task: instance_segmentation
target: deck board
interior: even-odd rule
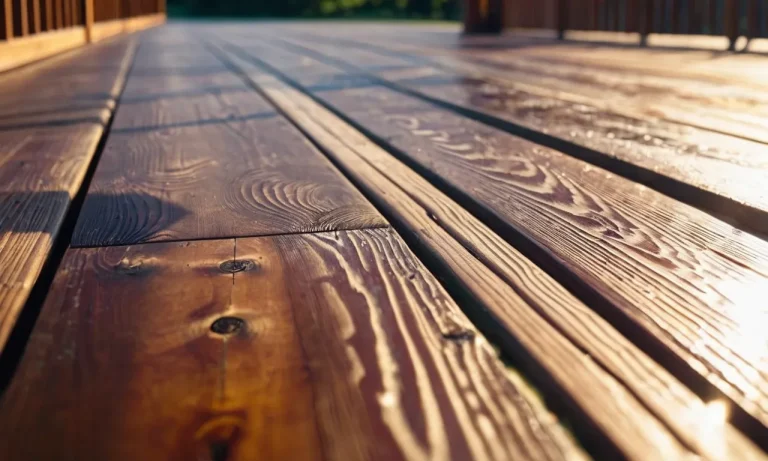
[[[510,358],[519,362],[528,353],[541,367],[529,374],[536,383],[572,382],[571,392],[586,417],[628,455],[634,446],[646,456],[658,446],[644,447],[632,428],[652,433],[658,419],[695,452],[706,457],[760,458],[764,456],[733,429],[725,426],[722,439],[711,439],[703,427],[711,422],[706,416],[711,408],[590,309],[481,222],[408,167],[317,103],[246,60],[228,52],[234,64],[241,68],[304,132],[319,144],[392,221],[398,223],[400,232],[414,237],[434,259],[440,260],[441,271],[454,274],[456,280],[447,285],[454,289],[463,284],[491,314],[490,328],[503,337],[519,339],[523,352],[515,341],[502,341],[502,346]],[[614,389],[614,398],[625,403],[619,412],[603,399],[591,400],[578,398],[587,389]],[[623,387],[648,409],[648,413],[633,406],[633,398],[623,394]],[[532,341],[527,331],[536,331],[537,341]],[[480,316],[477,310],[467,307],[469,314]],[[592,360],[605,371],[592,367]],[[561,366],[560,361],[570,363],[566,369]]]
[[[379,34],[360,34],[347,28],[307,27],[293,27],[304,42],[327,41],[341,47],[365,48],[376,53],[407,58],[413,62],[430,63],[472,72],[496,75],[516,84],[530,85],[538,89],[551,89],[553,97],[564,97],[574,101],[605,105],[612,109],[665,118],[670,120],[753,138],[765,142],[768,138],[763,128],[768,122],[768,101],[762,93],[727,80],[715,82],[683,75],[656,75],[617,67],[585,66],[583,62],[574,62],[570,60],[542,59],[527,53],[525,43],[496,46],[449,46],[450,42],[438,44],[423,40],[420,35],[403,36],[391,31]]]
[[[133,44],[131,40],[121,40],[105,45],[100,45],[0,77],[0,351],[4,345],[55,242],[67,211],[82,183],[110,115],[132,56]]]
[[[590,104],[590,100],[607,101],[609,94],[600,99],[583,95],[575,101],[560,98],[558,93],[542,92],[518,84],[519,79],[504,76],[503,81],[472,72],[460,72],[416,64],[406,58],[378,55],[370,51],[294,38],[292,42],[360,69],[369,70],[376,76],[439,102],[471,111],[471,116],[490,117],[496,125],[544,144],[560,149],[622,174],[630,174],[634,179],[724,216],[731,218],[748,228],[764,234],[768,231],[768,195],[760,186],[768,173],[768,163],[765,158],[765,144],[631,113],[621,112]],[[698,113],[683,106],[677,108],[687,113]]]
[[[768,459],[768,308],[768,222],[766,141],[768,60],[762,56],[554,41],[516,32],[493,36],[460,36],[455,25],[199,21],[173,24],[88,47],[0,74],[0,430],[0,458],[16,460],[229,459],[407,460]],[[1,350],[23,306],[24,310],[7,348]]]
[[[83,207],[73,239],[74,246],[119,245],[155,241],[219,238],[379,227],[385,224],[366,201],[298,131],[213,55],[201,47],[165,47],[162,34],[156,40],[150,34],[142,43],[106,146]]]
[[[768,244],[706,214],[642,186],[575,159],[370,82],[355,80],[347,90],[322,85],[329,77],[327,65],[319,67],[317,76],[310,70],[311,59],[297,54],[291,62],[283,52],[271,53],[269,45],[248,43],[246,50],[278,69],[293,66],[289,75],[313,93],[407,159],[457,197],[511,241],[517,241],[537,263],[558,274],[563,281],[596,301],[593,307],[622,328],[623,333],[661,352],[656,353],[679,378],[704,380],[741,406],[742,410],[764,424],[768,421],[765,380],[765,334],[753,327],[764,318],[760,300],[768,288]],[[308,64],[299,72],[296,63]]]
[[[432,455],[443,459],[582,459],[581,451],[524,385],[513,379],[488,344],[480,339],[462,313],[391,229],[382,229],[319,234],[152,244],[68,251],[16,377],[0,403],[0,452],[19,460],[131,460],[206,459],[217,451],[229,459],[423,459]],[[243,319],[244,327],[230,334],[217,334],[210,329],[223,317]],[[454,341],[445,336],[459,331],[471,339]],[[44,433],[46,443],[34,443]]]

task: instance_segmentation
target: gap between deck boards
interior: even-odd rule
[[[670,351],[662,345],[657,345],[633,333],[634,325],[628,323],[622,327],[623,323],[613,315],[608,315],[612,318],[611,323],[619,326],[622,332],[637,343],[642,344],[644,349],[657,359],[662,358],[661,362],[666,364],[668,369],[678,370],[674,373],[702,396],[710,396],[713,389],[711,384],[703,382],[701,376],[692,371],[686,371],[686,365],[670,355]],[[363,133],[381,147],[388,151],[427,178],[434,184],[441,185],[443,181],[431,174],[423,168],[397,154],[388,143],[369,132],[330,105],[319,99],[314,95],[305,91],[301,86],[294,83],[280,71],[273,68],[268,64],[248,54],[246,58],[259,64],[259,65],[300,91]],[[599,305],[603,303],[602,296],[597,294],[584,282],[575,280],[566,268],[567,276],[560,270],[554,270],[548,257],[541,258],[516,245],[541,266],[554,271],[555,278],[565,284],[586,301],[592,300]],[[746,414],[736,405],[737,411],[735,417],[735,423],[743,430],[754,435],[764,431],[762,425]],[[498,226],[493,226],[494,217],[481,213],[481,219],[492,226],[498,232]],[[477,211],[473,205],[459,197],[459,202],[467,209]],[[512,240],[520,243],[521,239],[509,235],[504,231],[499,235],[504,235],[508,241]],[[450,193],[451,187],[447,189],[440,187],[456,200],[458,196]],[[538,254],[540,249],[533,252]],[[425,253],[421,252],[420,257]]]
[[[612,156],[584,145],[577,144],[561,137],[510,121],[488,113],[435,97],[423,92],[381,77],[373,72],[350,64],[339,59],[279,37],[270,36],[268,40],[273,43],[278,42],[280,46],[308,56],[354,75],[359,75],[393,91],[410,96],[538,144],[565,153],[570,156],[607,170],[632,181],[644,185],[670,197],[706,212],[723,221],[763,239],[768,241],[768,212],[732,197],[696,185],[616,156]],[[716,132],[705,128],[694,127],[699,130]],[[430,61],[429,66],[438,66]],[[342,118],[349,118],[341,114]]]
[[[115,103],[111,108],[109,117],[105,124],[95,150],[88,163],[85,174],[79,188],[67,207],[62,222],[47,254],[41,271],[38,275],[4,345],[0,345],[0,396],[2,396],[14,375],[25,350],[28,341],[49,291],[66,252],[70,247],[72,236],[80,213],[109,134],[116,110],[128,80],[140,42],[137,33],[123,39],[133,40],[135,44],[130,51],[129,62],[118,83],[119,87],[114,99]],[[26,68],[8,70],[8,76],[14,71],[23,72]],[[66,52],[66,55],[77,53],[83,49],[76,49]],[[47,59],[56,60],[62,56],[57,55]]]

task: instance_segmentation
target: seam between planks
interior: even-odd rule
[[[58,230],[52,238],[52,244],[41,270],[23,306],[0,355],[0,396],[4,393],[13,376],[25,350],[26,345],[49,290],[67,249],[70,247],[71,239],[83,204],[106,143],[117,108],[132,69],[140,42],[136,36],[125,39],[130,41],[129,49],[121,65],[121,70],[113,85],[116,90],[113,107],[107,108],[110,112],[99,139],[75,194],[67,206]],[[84,50],[78,49],[71,52],[78,52]]]
[[[135,245],[148,245],[164,243],[172,243],[201,241],[224,240],[233,238],[236,239],[272,237],[294,235],[307,235],[351,231],[357,231],[371,229],[382,229],[391,228],[390,224],[381,223],[383,224],[374,224],[363,227],[356,228],[332,229],[323,229],[308,231],[301,230],[271,233],[265,233],[231,236],[201,237],[167,239],[159,240],[149,240],[132,243],[110,243],[98,245],[82,245],[72,246],[72,248],[84,249],[87,248],[96,248],[119,247]]]
[[[439,278],[444,281],[444,285],[457,299],[461,299],[470,304],[476,304],[479,302],[470,289],[467,293],[465,288],[461,287],[465,284],[461,277],[453,273],[446,263],[441,260],[439,255],[434,254],[435,250],[429,244],[424,241],[425,237],[421,235],[419,230],[411,228],[412,224],[399,220],[397,216],[393,215],[393,211],[386,211],[393,206],[387,203],[387,199],[379,197],[371,190],[371,186],[364,179],[360,179],[357,174],[350,172],[353,167],[347,164],[347,160],[341,160],[336,158],[336,154],[328,151],[329,148],[320,141],[316,140],[308,130],[298,121],[280,107],[277,108],[281,111],[325,153],[335,163],[339,166],[339,169],[349,176],[352,181],[363,191],[370,200],[377,204],[382,212],[387,218],[392,220],[396,229],[409,243],[413,251],[417,253],[423,261],[431,263],[429,265]],[[427,213],[428,218],[447,233],[452,238],[465,250],[487,267],[490,271],[501,279],[508,283],[512,289],[532,306],[537,306],[536,302],[531,303],[531,299],[512,285],[504,275],[500,274],[498,268],[493,267],[493,263],[488,261],[482,254],[482,250],[474,249],[468,246],[466,239],[457,237],[454,230],[442,223],[439,217],[440,211],[431,210],[431,207],[423,203],[406,190],[397,185],[392,185],[396,189],[401,188],[403,192],[421,208]],[[627,382],[623,377],[618,375],[615,369],[613,370],[606,364],[598,360],[595,364],[603,370],[603,372],[615,379],[640,401],[646,409],[659,418],[664,425],[678,436],[680,436],[688,442],[691,440],[683,436],[675,429],[679,429],[677,423],[671,425],[669,420],[659,415],[658,408],[651,408],[655,405],[650,402],[654,399],[646,400],[648,396],[642,397],[639,395],[646,391],[640,392]],[[253,63],[260,67],[268,74],[272,74],[279,81],[283,81],[286,86],[300,93],[305,97],[314,102],[324,109],[328,110],[322,103],[318,103],[312,95],[308,94],[295,84],[281,72],[274,69],[268,64],[264,63],[257,58],[249,55],[245,58],[239,56],[242,52],[232,45],[231,49],[239,51],[237,53],[230,51],[240,59]],[[488,332],[488,330],[498,329],[497,325],[498,321],[493,319],[495,313],[485,312],[477,312],[472,308],[468,308],[470,312],[466,312],[472,315],[476,324],[488,334],[500,342],[508,346],[509,341],[499,337],[494,331]],[[571,335],[565,332],[557,322],[552,320],[548,314],[540,312],[540,306],[533,309],[562,335],[572,340]],[[252,80],[255,87],[259,89],[265,97],[271,100],[271,87],[269,83],[265,83],[267,89],[261,88]],[[385,167],[382,165],[374,164],[362,154],[358,154],[361,161],[369,165],[369,167],[378,170]],[[574,344],[583,354],[590,355],[590,351],[582,345],[578,344]],[[347,144],[342,135],[336,134],[333,136],[342,136],[338,139],[342,144]],[[355,148],[350,144],[346,148],[354,150]],[[475,317],[477,316],[486,317],[490,316],[488,319]],[[547,384],[538,383],[547,388]],[[350,140],[352,144],[356,144],[354,140]],[[488,328],[482,328],[481,325],[485,325]],[[733,436],[738,440],[740,436]],[[493,325],[487,326],[490,321]],[[428,233],[426,229],[421,232]],[[383,148],[384,152],[389,149]],[[332,114],[335,111],[329,110]],[[699,442],[692,442],[695,445]],[[372,141],[371,145],[376,145]],[[590,416],[586,416],[588,421]],[[468,215],[467,219],[472,218]],[[431,239],[428,235],[427,240]],[[397,157],[392,155],[393,159]],[[279,105],[275,102],[275,106]],[[320,117],[316,113],[315,116]]]
[[[229,51],[243,59],[259,65],[274,75],[278,75],[285,82],[360,132],[380,147],[420,175],[473,215],[508,242],[514,242],[517,249],[585,303],[589,305],[624,336],[659,363],[700,397],[706,400],[722,398],[732,403],[732,424],[766,449],[765,439],[760,436],[765,430],[763,425],[701,375],[687,365],[685,361],[664,345],[661,339],[638,330],[632,318],[622,311],[613,309],[610,301],[562,264],[557,261],[550,252],[532,238],[506,225],[501,218],[446,181],[414,161],[380,137],[372,133],[342,112],[308,92],[283,73],[260,59],[245,52],[223,39]]]

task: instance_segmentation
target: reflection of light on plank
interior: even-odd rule
[[[703,403],[698,404],[692,413],[694,426],[698,431],[700,441],[709,448],[707,449],[718,458],[725,457],[727,451],[726,426],[729,415],[729,407],[727,402],[723,400],[714,400],[705,404]]]
[[[768,272],[764,266],[754,266],[753,273],[726,280],[713,285],[708,298],[709,303],[721,319],[722,324],[715,330],[703,325],[699,330],[700,338],[690,346],[692,352],[703,357],[710,357],[710,360],[721,360],[724,356],[730,363],[720,369],[723,377],[737,387],[748,400],[760,399],[762,381],[761,372],[768,369],[768,330],[764,327],[768,322],[768,282],[763,274]]]
[[[707,427],[712,428],[720,428],[724,427],[729,415],[729,408],[727,403],[722,400],[714,400],[704,405],[703,410],[703,419]]]

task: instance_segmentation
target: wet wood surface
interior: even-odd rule
[[[658,117],[759,140],[765,142],[768,138],[763,128],[768,122],[768,101],[763,93],[748,85],[741,85],[733,79],[709,80],[686,75],[657,75],[632,69],[594,65],[533,55],[524,51],[538,46],[536,42],[522,41],[498,44],[499,40],[476,41],[469,37],[456,46],[445,40],[437,43],[425,38],[423,34],[400,34],[391,30],[360,34],[355,28],[299,27],[292,28],[305,43],[327,42],[336,46],[368,50],[380,55],[406,58],[412,63],[443,66],[454,69],[496,76],[519,85],[529,85],[555,98],[566,98],[575,102],[602,105],[618,111],[634,113],[638,116]],[[628,49],[630,55],[636,50]],[[577,56],[584,57],[576,51]]]
[[[675,457],[676,443],[668,443],[663,449],[664,429],[659,429],[657,418],[694,452],[710,459],[761,458],[763,454],[735,430],[712,417],[725,402],[719,401],[705,403],[595,313],[476,218],[426,180],[323,107],[263,70],[232,53],[226,55],[289,117],[330,155],[348,176],[407,234],[412,235],[458,279],[450,286],[464,285],[492,313],[491,328],[503,336],[520,339],[524,352],[511,341],[504,344],[504,351],[515,361],[528,353],[539,366],[531,375],[535,382],[559,382],[564,387],[554,391],[573,397],[583,413],[625,456],[643,458],[658,450],[654,457]],[[619,411],[604,399],[588,399],[589,390],[599,393],[611,388],[612,398],[624,405]],[[708,427],[721,431],[722,438],[712,438]],[[534,330],[537,341],[528,335]],[[637,403],[645,405],[650,411],[643,410]]]
[[[528,256],[586,297],[626,335],[648,348],[682,380],[704,381],[740,406],[743,412],[764,423],[768,422],[768,409],[763,406],[766,345],[765,333],[754,328],[763,318],[761,299],[768,288],[768,243],[697,210],[593,166],[365,80],[348,75],[337,78],[322,64],[314,74],[312,60],[302,55],[289,55],[266,45],[249,43],[241,48],[277,69],[283,69],[305,88],[396,151],[420,171],[460,199],[461,203],[486,220],[496,232],[519,244]]]
[[[0,451],[9,459],[61,460],[276,459],[511,459],[582,459],[581,452],[524,384],[512,376],[430,274],[390,229],[304,235],[169,243],[70,250],[65,257],[17,375],[0,403]],[[35,442],[44,433],[45,443]]]
[[[0,459],[45,460],[484,459],[765,459],[768,440],[768,337],[763,299],[768,295],[768,206],[764,205],[766,85],[755,76],[768,68],[749,56],[715,56],[683,50],[621,50],[513,35],[462,37],[446,25],[319,24],[198,22],[174,24],[73,52],[0,75],[0,346],[5,342],[23,305],[24,313],[0,358]],[[723,66],[756,66],[741,80]]]
[[[156,37],[150,32],[139,50],[100,162],[80,216],[73,240],[74,246],[100,246],[157,241],[263,235],[377,227],[385,224],[364,199],[300,133],[257,94],[207,50],[191,43],[167,44],[170,39],[159,33]]]
[[[768,232],[768,196],[760,186],[768,172],[768,164],[765,159],[766,144],[662,120],[631,110],[631,100],[610,105],[600,104],[610,100],[610,93],[594,84],[592,94],[580,89],[571,91],[577,97],[568,97],[567,92],[540,90],[540,82],[547,77],[533,76],[525,80],[505,70],[484,73],[438,68],[407,56],[375,53],[371,50],[314,41],[300,35],[289,42],[372,74],[439,102],[470,111],[469,116],[490,118],[502,128],[564,151],[653,187],[660,188],[663,192],[730,218],[761,233]],[[749,102],[760,107],[760,92],[744,90]],[[678,103],[672,107],[687,114],[699,114],[703,112]],[[717,127],[727,131],[727,124],[720,120],[714,122]],[[744,114],[743,110],[732,110],[727,113]],[[767,119],[756,123],[761,127],[768,123]],[[655,100],[659,98],[640,94],[646,99]],[[738,126],[746,126],[742,121],[736,121]]]
[[[132,40],[121,40],[83,52],[78,52],[11,73],[0,76],[0,351],[4,345],[55,242],[67,211],[85,176],[114,105],[114,99],[122,86],[134,47]]]

